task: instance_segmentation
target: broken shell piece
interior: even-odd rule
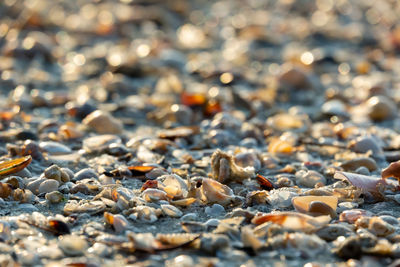
[[[164,244],[172,245],[177,246],[181,245],[185,243],[193,241],[199,237],[200,236],[199,234],[189,233],[182,233],[164,234],[160,234],[160,233],[156,235],[156,239]]]
[[[329,223],[332,217],[328,216],[322,216],[314,217],[300,213],[294,212],[278,212],[280,213],[258,214],[250,221],[254,224],[259,225],[266,222],[270,222],[281,225],[286,228],[294,230],[298,230],[306,232],[312,232],[317,230],[321,227]]]
[[[166,192],[170,198],[186,198],[188,195],[188,187],[186,181],[182,179],[182,178],[175,174],[172,174],[168,175],[164,175],[158,178],[157,179],[157,185],[158,189],[160,189]]]
[[[182,216],[184,214],[179,209],[174,206],[167,204],[163,204],[165,205],[161,205],[161,208],[164,214],[171,217],[178,218]]]
[[[334,178],[338,179],[347,180],[353,185],[365,191],[373,193],[380,193],[383,185],[383,189],[387,184],[384,179],[375,177],[362,175],[353,173],[343,172],[336,172],[334,176]]]
[[[79,213],[96,214],[104,211],[106,208],[105,204],[101,201],[94,201],[88,202],[83,200],[79,202],[75,200],[69,200],[64,207],[64,213],[65,215],[69,215],[73,213]]]
[[[45,198],[49,202],[54,204],[62,202],[64,198],[64,196],[61,192],[57,191],[51,191],[53,192],[46,193]],[[28,191],[30,192],[29,189]]]
[[[233,181],[240,182],[245,179],[252,178],[255,174],[254,167],[250,166],[245,168],[241,167],[236,164],[233,156],[226,153],[218,149],[213,154],[211,158],[211,162],[212,174],[214,178],[219,181],[217,182],[225,183]]]
[[[358,169],[360,167],[366,167],[369,171],[373,171],[377,169],[378,167],[376,163],[372,158],[362,157],[361,158],[357,158],[353,159],[343,162],[340,166],[341,167],[346,171],[354,171]]]
[[[399,180],[400,182],[400,161],[396,161],[398,162],[389,163],[391,164],[386,168],[382,170],[381,175],[383,179],[390,178],[388,177],[393,177]]]
[[[365,217],[372,216],[372,213],[365,210],[359,209],[353,209],[349,210],[346,210],[341,213],[339,217],[339,221],[343,222],[347,222],[351,224],[352,224],[357,221],[360,217]]]
[[[114,215],[110,213],[106,212],[104,212],[104,219],[106,223],[112,226],[116,233],[120,233],[127,229],[129,223],[125,218],[125,217],[119,214],[118,215]]]
[[[291,154],[293,151],[294,153],[295,148],[293,145],[293,144],[286,140],[282,140],[282,139],[278,137],[275,137],[271,139],[268,147],[268,152],[275,154]]]
[[[291,130],[295,132],[304,132],[309,128],[310,122],[310,121],[307,115],[297,115],[285,113],[280,113],[282,114],[277,114],[267,119],[267,125],[279,131],[284,131]]]
[[[207,203],[217,203],[222,205],[226,205],[230,203],[234,200],[234,195],[232,189],[227,186],[216,181],[208,178],[204,178],[202,181],[201,191],[206,200]]]
[[[13,197],[15,201],[19,201],[21,203],[32,203],[35,199],[35,195],[28,189],[24,189],[16,188],[13,193]],[[54,192],[58,192],[58,193],[60,192],[56,191]],[[47,197],[46,198],[47,200]]]
[[[15,159],[9,160],[4,161],[0,163],[0,176],[3,176],[19,172],[30,164],[32,160],[32,157],[29,155],[27,156]]]
[[[111,116],[110,114],[100,110],[95,110],[97,111],[94,111],[88,115],[83,119],[82,123],[88,126],[98,133],[101,134],[117,134],[122,132],[123,128],[123,124],[117,119]]]
[[[149,188],[142,192],[142,196],[145,201],[150,202],[157,202],[161,200],[168,200],[168,194],[165,192],[161,190],[152,188]]]
[[[10,184],[0,182],[0,196],[1,198],[5,198],[9,197],[12,193],[13,190],[12,189],[11,185],[8,185]]]
[[[127,211],[127,213],[132,213],[129,215],[129,219],[131,219],[135,221],[140,221],[152,223],[156,221],[161,214],[161,210],[158,210],[154,208],[146,206],[139,206]]]
[[[368,230],[375,234],[375,235],[380,237],[389,235],[395,231],[395,229],[393,226],[386,222],[382,219],[378,217],[373,217],[369,220],[368,229]]]
[[[197,201],[197,199],[195,198],[184,198],[186,199],[172,200],[169,202],[175,206],[180,206],[185,207],[189,206]]]
[[[329,215],[333,218],[336,217],[336,210],[338,202],[338,198],[334,196],[301,196],[299,197],[295,197],[292,199],[292,203],[296,210],[303,213],[308,213],[312,215]]]

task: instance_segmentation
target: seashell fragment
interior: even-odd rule
[[[112,226],[116,233],[120,233],[127,229],[129,223],[125,218],[125,217],[119,214],[115,215],[112,214],[107,212],[104,212],[104,219],[106,223]]]
[[[368,229],[371,232],[380,237],[389,235],[395,231],[395,229],[393,226],[386,222],[382,219],[378,217],[374,216],[369,220]]]
[[[346,210],[341,213],[339,217],[339,220],[343,222],[347,222],[351,224],[355,223],[360,217],[365,217],[372,216],[372,213],[365,210],[359,209],[352,209],[350,210]]]
[[[169,198],[167,193],[161,190],[153,188],[148,188],[142,192],[142,196],[145,201],[148,202],[157,202],[161,200],[168,200]]]
[[[172,174],[168,175],[164,175],[160,177],[157,178],[157,185],[158,189],[160,189],[166,192],[170,198],[186,198],[188,195],[188,187],[186,181],[184,180],[179,176],[175,174]]]
[[[255,175],[254,167],[248,167],[244,168],[239,166],[236,164],[233,156],[221,151],[221,150],[217,149],[213,154],[211,158],[211,162],[212,174],[213,176],[218,182],[225,183],[233,181],[240,182],[246,179],[254,177]]]
[[[181,217],[183,214],[179,209],[174,206],[167,204],[163,204],[162,206],[161,204],[161,209],[165,215],[172,217],[177,218]]]
[[[231,204],[234,199],[234,195],[232,189],[227,186],[216,181],[208,178],[204,178],[202,181],[201,191],[207,203],[217,203],[223,205]]]
[[[83,119],[82,123],[88,126],[98,133],[101,134],[117,134],[121,133],[123,129],[123,125],[120,121],[113,117],[109,114],[105,112],[100,110],[95,110],[97,111],[94,111],[88,115]]]
[[[360,167],[366,167],[369,171],[373,171],[377,169],[378,167],[374,159],[365,157],[360,157],[362,158],[358,158],[352,159],[344,162],[339,166],[341,167],[346,171],[354,171],[358,169]]]
[[[292,198],[292,203],[296,210],[303,213],[308,213],[312,215],[329,215],[333,218],[336,217],[336,210],[338,202],[338,198],[335,196],[300,196]]]
[[[383,179],[390,178],[388,177],[393,177],[397,179],[400,183],[400,161],[398,161],[396,162],[390,163],[390,165],[384,169],[382,170],[381,175]]]
[[[65,215],[69,215],[73,213],[81,213],[96,214],[104,211],[106,208],[105,204],[101,201],[92,201],[88,202],[81,200],[83,201],[78,202],[75,200],[70,200],[65,204],[64,209],[64,213]]]
[[[298,230],[306,232],[312,232],[329,223],[332,217],[328,216],[322,216],[314,217],[300,213],[294,212],[281,212],[277,213],[262,214],[262,213],[258,214],[250,221],[254,224],[259,225],[266,222],[271,222],[293,230]]]
[[[268,152],[272,153],[273,154],[290,154],[294,152],[295,148],[292,143],[286,140],[282,140],[282,139],[278,137],[275,137],[271,139],[268,147]]]
[[[344,172],[336,172],[335,171],[334,178],[339,179],[343,179],[347,180],[353,185],[365,191],[373,193],[378,193],[380,194],[387,184],[386,180],[381,178],[371,177],[373,176],[367,176],[359,174]]]
[[[12,193],[13,191],[11,185],[8,185],[10,184],[0,182],[0,196],[1,198],[5,198],[9,197]]]
[[[58,219],[50,219],[48,222],[48,227],[49,225],[50,229],[54,230],[54,232],[56,235],[60,235],[69,234],[71,233],[69,226],[63,221]]]
[[[4,162],[0,162],[0,176],[3,176],[19,172],[30,164],[32,160],[32,157],[29,155],[27,156],[15,159],[3,161]]]
[[[127,212],[131,213],[128,217],[133,220],[136,221],[140,221],[152,223],[156,221],[161,214],[161,211],[157,210],[154,208],[146,206],[140,206],[133,208]]]
[[[52,191],[54,192],[50,192],[45,195],[45,199],[51,203],[55,204],[58,203],[62,202],[64,198],[64,196],[61,192],[57,191]]]

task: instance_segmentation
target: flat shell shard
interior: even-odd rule
[[[278,212],[280,213],[259,214],[254,217],[251,222],[254,224],[259,225],[266,222],[271,222],[282,226],[289,229],[296,230],[300,230],[306,232],[312,232],[317,230],[321,227],[329,223],[331,219],[329,215],[314,217],[307,215],[295,212]]]
[[[292,203],[296,210],[303,213],[313,212],[310,209],[312,205],[310,204],[317,202],[321,202],[327,205],[331,210],[335,211],[337,207],[338,202],[338,198],[335,196],[302,196],[298,197],[295,197],[292,199]]]
[[[149,172],[155,168],[154,166],[129,166],[128,168],[132,173],[133,176],[145,175],[144,174]]]
[[[381,185],[385,186],[387,184],[385,180],[384,179],[375,177],[362,175],[353,173],[343,172],[336,172],[334,176],[334,178],[338,179],[347,180],[354,186],[363,190],[366,191],[374,193],[379,193],[380,184]]]
[[[0,176],[4,176],[6,175],[15,173],[20,171],[26,167],[31,163],[32,159],[33,158],[29,155],[27,156],[15,159],[9,160],[4,161],[0,163]]]
[[[163,139],[169,139],[173,140],[177,138],[183,138],[192,136],[199,133],[200,132],[200,128],[197,126],[183,126],[175,128],[166,130],[164,130],[159,133],[159,137]]]

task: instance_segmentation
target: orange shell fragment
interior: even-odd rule
[[[27,156],[15,159],[9,160],[4,161],[0,163],[0,176],[2,176],[15,173],[20,171],[26,167],[31,163],[32,159],[33,158],[29,155]]]

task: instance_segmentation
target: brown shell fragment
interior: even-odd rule
[[[12,192],[12,188],[10,184],[6,183],[1,183],[0,181],[0,197],[2,198],[6,198],[10,196]]]
[[[48,223],[50,228],[53,229],[55,234],[58,235],[70,234],[71,232],[68,225],[64,222],[60,220],[54,219],[50,219]]]
[[[178,138],[183,138],[192,136],[198,133],[199,133],[200,129],[198,126],[181,126],[183,127],[179,127],[171,129],[163,130],[163,131],[159,133],[159,137],[163,139],[170,139],[172,140]]]
[[[388,177],[393,177],[399,180],[400,182],[400,161],[398,161],[396,162],[390,163],[390,165],[384,169],[382,170],[381,175],[383,179],[390,178]]]
[[[259,174],[257,174],[256,179],[259,184],[261,188],[261,189],[269,191],[275,188],[275,187],[272,183],[271,181],[270,181],[265,177]]]

